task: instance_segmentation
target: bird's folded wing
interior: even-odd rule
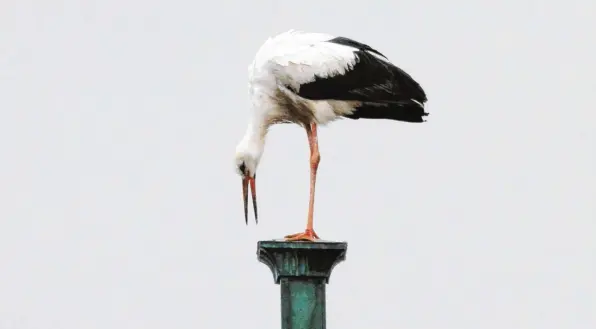
[[[284,49],[284,51],[270,58],[267,67],[270,72],[281,82],[294,90],[299,90],[300,85],[315,81],[316,77],[323,78],[328,78],[339,75],[345,74],[348,70],[352,69],[356,62],[356,57],[353,48],[348,47],[336,44],[320,42],[312,45],[305,44],[294,45]]]
[[[339,100],[398,102],[407,99],[414,99],[420,102],[426,101],[426,97],[421,87],[405,72],[374,52],[370,47],[353,42],[355,46],[348,44],[342,39],[339,44],[331,36],[323,34],[302,34],[298,32],[289,32],[267,41],[258,52],[255,60],[249,68],[250,79],[258,79],[264,76],[273,76],[278,83],[288,88],[300,96],[312,100],[332,99]]]

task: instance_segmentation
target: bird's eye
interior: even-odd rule
[[[239,170],[242,174],[246,174],[246,166],[244,162],[242,162],[238,167]]]

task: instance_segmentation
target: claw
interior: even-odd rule
[[[306,241],[315,242],[320,239],[318,235],[312,230],[307,229],[305,232],[288,235],[284,237],[285,241]]]

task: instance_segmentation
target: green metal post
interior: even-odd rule
[[[259,261],[267,265],[272,271],[275,283],[280,285],[281,295],[281,311],[282,329],[326,329],[326,307],[325,288],[334,266],[344,260],[347,250],[347,242],[289,242],[273,240],[274,241],[259,241],[257,253]]]

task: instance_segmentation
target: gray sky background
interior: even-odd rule
[[[240,180],[233,168],[234,150],[248,119],[247,66],[265,38],[291,28],[351,37],[375,47],[417,79],[428,92],[430,119],[425,125],[361,120],[336,122],[320,131],[321,162],[314,226],[324,239],[349,241],[347,261],[335,269],[328,287],[328,328],[508,328],[596,328],[596,175],[595,110],[596,6],[593,1],[402,1],[304,0],[297,2],[232,0],[219,2],[135,0],[29,1],[3,0],[0,11],[0,329],[279,328],[279,289],[267,268],[256,261],[256,242],[303,230],[308,202],[308,148],[304,130],[289,125],[272,128],[258,175],[260,224],[244,226]]]

